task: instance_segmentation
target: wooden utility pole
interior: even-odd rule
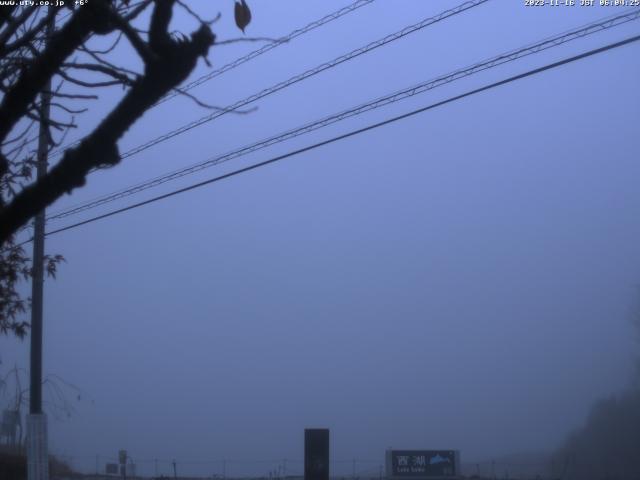
[[[30,352],[30,414],[27,419],[28,443],[28,480],[49,480],[48,461],[47,417],[42,410],[42,356],[43,310],[44,256],[45,210],[36,215],[34,225],[33,257],[32,272],[32,294]],[[37,157],[36,176],[39,181],[46,173],[48,162],[50,106],[51,98],[51,81],[49,79],[40,95],[40,118]],[[55,23],[55,16],[51,16],[47,29],[47,44],[54,29]]]

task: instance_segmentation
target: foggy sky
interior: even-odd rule
[[[83,390],[70,419],[49,419],[51,452],[68,457],[75,467],[91,471],[125,447],[148,474],[157,458],[165,474],[174,458],[182,474],[222,473],[221,459],[228,459],[226,475],[269,472],[286,457],[288,473],[302,472],[304,427],[331,428],[332,474],[350,474],[354,457],[359,471],[377,471],[387,448],[456,448],[464,460],[485,459],[513,452],[550,451],[583,422],[593,400],[626,388],[637,349],[628,316],[640,275],[640,196],[638,189],[639,46],[635,44],[554,70],[185,194],[50,237],[46,251],[66,256],[57,280],[45,282],[44,372],[58,375]],[[529,8],[521,1],[494,0],[317,76],[258,102],[256,113],[228,115],[91,176],[87,186],[50,208],[52,212],[148,179],[621,10],[611,7]],[[461,2],[379,0],[193,90],[203,100],[221,107]],[[191,176],[87,214],[78,220],[251,164],[564,57],[637,34],[639,22],[632,23],[484,73]],[[345,1],[253,0],[248,36],[277,38],[349,3]],[[151,110],[120,143],[123,151],[208,113],[183,97]],[[220,39],[237,38],[229,0],[210,6],[192,2],[208,16],[224,13],[214,28]],[[28,369],[28,341],[0,337],[3,372],[15,363]],[[103,93],[72,140],[96,124],[122,92],[117,89]],[[215,68],[258,47],[258,43],[213,47],[209,57]],[[189,32],[194,24],[180,14],[174,28]],[[118,52],[124,63],[135,62],[127,47]],[[192,79],[210,71],[201,61]]]

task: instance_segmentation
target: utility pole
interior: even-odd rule
[[[30,413],[27,419],[27,433],[28,437],[27,454],[28,460],[27,464],[28,480],[49,480],[48,457],[47,420],[42,410],[42,355],[43,309],[44,257],[44,242],[45,214],[44,209],[35,216],[34,226],[31,324],[30,349]],[[37,179],[39,180],[46,174],[48,159],[48,145],[51,92],[51,79],[45,85],[40,95],[41,102],[37,160]],[[55,25],[55,16],[51,16],[46,31],[48,44]]]
[[[173,465],[174,475],[174,479],[177,479],[177,475],[176,460],[174,459],[172,463]]]

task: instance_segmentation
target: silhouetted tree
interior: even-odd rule
[[[62,196],[85,184],[87,176],[92,170],[116,166],[120,161],[118,140],[155,103],[182,83],[194,69],[199,58],[205,59],[216,38],[211,29],[212,21],[205,21],[182,0],[144,0],[130,4],[129,0],[94,0],[77,2],[66,0],[66,6],[0,6],[0,90],[2,94],[0,105],[0,333],[12,332],[20,336],[25,335],[28,324],[18,319],[28,306],[15,289],[18,282],[31,274],[28,256],[14,240],[16,233],[38,213]],[[31,132],[44,122],[49,148],[59,146],[67,130],[76,126],[74,117],[87,109],[72,108],[70,104],[78,101],[89,102],[97,97],[94,93],[81,90],[120,86],[126,93],[98,125],[79,142],[66,149],[45,175],[31,182],[34,163]],[[198,21],[198,28],[189,35],[176,34],[168,29],[175,8],[181,8]],[[118,64],[112,53],[121,40],[125,39],[141,61],[141,71],[137,72]],[[252,15],[243,0],[235,7],[236,24],[244,31]],[[114,37],[114,44],[101,51],[90,45],[91,38]],[[46,270],[53,275],[61,257],[47,257]],[[44,115],[42,95],[50,96],[52,113],[50,117]]]
[[[17,422],[13,424],[15,437],[11,439],[3,438],[2,434],[7,432],[0,432],[0,445],[14,446],[19,450],[23,448],[24,435],[23,412],[28,411],[29,400],[28,375],[26,370],[15,366],[3,374],[0,361],[0,411],[4,419],[5,413],[13,414],[13,418]],[[44,378],[42,385],[47,399],[43,402],[47,413],[59,420],[71,417],[75,412],[74,404],[82,399],[84,395],[78,387],[66,381],[58,375],[50,374]]]
[[[640,478],[640,456],[638,450],[640,443],[640,391],[634,389],[600,401],[593,406],[584,427],[571,435],[556,456],[561,461],[557,463],[556,474],[560,468],[565,474],[564,478],[571,479],[592,480],[635,480]]]
[[[631,321],[634,328],[635,329],[636,339],[638,346],[638,351],[636,355],[636,360],[634,376],[633,382],[635,388],[640,388],[640,287],[637,287],[636,292],[636,298],[632,310]]]
[[[640,480],[640,380],[636,377],[630,387],[624,392],[599,401],[591,409],[584,427],[570,435],[564,445],[555,456],[554,466],[555,474],[569,480],[575,479],[586,480]],[[632,321],[640,342],[640,302],[633,309]],[[640,364],[639,366],[636,375],[640,374]]]

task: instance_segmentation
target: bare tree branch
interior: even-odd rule
[[[129,76],[113,68],[101,64],[83,63],[72,62],[68,63],[64,63],[63,68],[67,68],[97,72],[107,75],[115,79],[119,83],[127,85],[131,85],[135,79],[130,78]],[[108,86],[106,85],[98,85],[101,86]]]
[[[84,113],[89,110],[87,109],[89,108],[77,109],[72,109],[64,105],[57,102],[51,102],[50,105],[51,107],[55,107],[63,110],[68,113],[73,114],[79,114]]]
[[[109,9],[108,0],[96,0],[79,9],[64,26],[61,30],[53,34],[51,39],[44,51],[34,63],[24,70],[19,79],[5,95],[0,106],[0,141],[4,140],[28,105],[33,102],[36,96],[43,88],[48,78],[52,77],[59,69],[64,60],[82,43],[92,30],[99,30],[107,33],[104,20],[99,15]]]
[[[73,94],[57,92],[52,92],[52,96],[54,97],[71,99],[80,100],[95,100],[99,98],[97,95],[93,94]]]
[[[51,8],[45,17],[41,19],[37,26],[27,31],[26,33],[13,43],[5,45],[0,50],[0,55],[9,53],[19,49],[31,42],[37,39],[37,35],[42,32],[47,24],[56,14],[56,10]]]
[[[77,128],[77,125],[73,123],[67,123],[54,120],[49,118],[49,119],[42,118],[42,116],[37,113],[27,112],[25,116],[32,119],[61,131],[68,128]]]
[[[131,126],[172,89],[205,108],[218,109],[181,90],[180,85],[194,69],[200,57],[208,64],[207,55],[216,38],[209,26],[221,16],[206,21],[183,0],[142,0],[136,3],[125,0],[91,0],[80,8],[73,9],[67,14],[56,16],[60,11],[53,8],[15,8],[9,5],[0,9],[0,197],[0,333],[26,334],[29,325],[19,319],[29,305],[16,288],[18,281],[31,275],[29,259],[15,242],[15,235],[28,227],[30,219],[60,197],[85,184],[88,174],[96,169],[114,166],[121,161],[117,143]],[[115,85],[126,85],[122,98],[101,123],[80,140],[57,150],[63,155],[54,157],[56,162],[43,176],[31,181],[35,162],[32,142],[39,137],[29,138],[29,132],[35,122],[42,124],[48,149],[60,145],[71,129],[76,126],[74,115],[84,112],[87,108],[70,108],[71,101],[98,99],[97,93],[76,93],[73,88],[62,90],[69,83],[83,88],[100,88]],[[140,73],[115,64],[108,55],[115,51],[125,36],[144,65]],[[181,8],[198,21],[201,26],[189,36],[169,30],[174,8]],[[52,116],[43,116],[41,93],[51,94]],[[95,36],[107,36],[113,33],[101,50],[87,44]],[[146,30],[132,20],[144,18],[141,13],[152,6]],[[66,409],[55,386],[48,384],[53,396],[53,404]],[[55,261],[55,257],[47,262],[48,273],[55,274]],[[45,87],[52,92],[43,92],[45,85],[56,77],[57,88]],[[242,39],[241,41],[262,41],[271,39]],[[57,18],[57,29],[50,27]],[[249,113],[254,109],[234,113]]]
[[[210,26],[217,22],[221,17],[221,13],[218,13],[213,19],[208,21],[204,19],[189,7],[186,3],[181,0],[176,0],[179,5],[190,15],[194,18],[201,24],[205,25]]]
[[[117,144],[118,139],[160,98],[183,81],[194,68],[198,58],[206,55],[210,47],[215,42],[215,36],[207,26],[202,25],[187,42],[173,42],[165,31],[164,35],[156,31],[156,48],[161,41],[163,48],[155,52],[155,59],[146,65],[145,74],[136,80],[122,100],[97,128],[76,147],[67,150],[58,164],[51,169],[46,176],[36,183],[23,189],[10,204],[0,211],[0,244],[7,240],[15,230],[26,224],[29,219],[60,196],[84,184],[88,173],[93,169],[117,164],[120,160]],[[174,2],[167,0],[158,0],[153,14],[151,31],[168,25],[171,15],[171,9],[165,10]]]
[[[241,114],[241,115],[250,113],[255,112],[258,108],[257,106],[244,110],[234,109],[236,110],[230,110],[226,108],[208,104],[202,101],[195,96],[182,89],[178,87],[174,87],[173,90],[180,95],[182,95],[190,99],[199,106],[208,109],[212,110],[227,111],[230,113]]]
[[[76,85],[89,88],[103,87],[107,87],[117,85],[127,84],[130,82],[122,82],[121,80],[117,80],[98,82],[93,82],[81,80],[71,76],[72,75],[67,74],[64,70],[60,70],[57,74],[69,82]]]
[[[108,61],[104,59],[97,53],[88,49],[84,46],[80,46],[80,50],[87,54],[97,62],[100,64],[112,69],[118,72],[125,74],[132,75],[137,78],[141,74],[134,71],[126,68],[115,65]]]
[[[37,11],[36,7],[32,6],[24,9],[21,14],[16,17],[11,19],[8,23],[5,30],[0,34],[0,46],[4,47],[10,39],[17,31],[28,19],[31,15]]]
[[[148,46],[131,25],[124,20],[116,11],[110,11],[110,16],[116,26],[127,38],[131,44],[145,63],[151,62],[153,59],[153,53]]]
[[[143,12],[152,2],[154,0],[144,0],[134,7],[133,8],[131,12],[124,16],[124,20],[128,22],[130,22],[136,18],[137,18],[139,14]]]
[[[111,46],[107,47],[107,49],[103,50],[88,49],[84,42],[78,49],[87,53],[91,52],[93,54],[108,54],[112,52],[116,48],[120,41],[123,35],[123,31],[119,31],[117,36],[115,40]]]

